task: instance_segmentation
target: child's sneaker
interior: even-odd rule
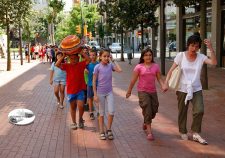
[[[96,119],[95,118],[93,111],[91,114],[90,112],[90,119],[92,120]]]
[[[75,123],[73,123],[70,125],[71,129],[77,130],[77,124]]]
[[[114,138],[112,131],[113,130],[107,130],[107,135],[109,140],[113,140]]]

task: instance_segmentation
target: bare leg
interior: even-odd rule
[[[99,129],[100,133],[104,133],[104,116],[99,116]]]
[[[93,98],[88,98],[89,111],[90,113],[93,112]]]
[[[74,123],[76,123],[76,111],[77,107],[76,100],[74,100],[70,102],[70,111],[73,124]]]
[[[57,99],[58,104],[60,102],[59,91],[59,86],[61,85],[55,85],[54,88],[54,93]]]
[[[65,85],[61,85],[60,83],[60,103],[62,106],[64,101],[65,95]]]
[[[108,124],[107,129],[110,130],[112,125],[114,115],[110,115],[109,113],[108,118]]]
[[[84,111],[83,104],[84,106],[84,101],[80,100],[77,100],[77,103],[79,111],[79,119],[82,119]]]
[[[151,124],[146,124],[147,130],[147,134],[152,134],[151,128]]]

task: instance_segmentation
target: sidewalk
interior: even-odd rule
[[[7,69],[7,59],[4,59],[0,58],[0,87],[8,83],[20,75],[24,73],[30,69],[35,66],[39,63],[39,61],[33,60],[32,59],[29,64],[27,61],[23,60],[23,64],[22,66],[19,59],[11,59],[11,71],[6,71]]]
[[[177,125],[177,103],[175,94],[172,90],[162,94],[158,88],[158,95],[160,103],[159,112],[153,122],[152,127],[156,140],[152,142],[147,141],[145,134],[142,130],[142,126],[143,120],[141,110],[138,105],[138,101],[136,87],[133,91],[132,95],[129,99],[125,99],[126,90],[130,81],[132,71],[135,64],[138,63],[138,59],[132,60],[133,65],[128,65],[128,62],[119,62],[123,70],[122,74],[114,73],[113,80],[114,96],[116,111],[113,127],[113,132],[116,138],[112,141],[103,141],[99,140],[97,120],[91,121],[88,117],[88,113],[84,113],[85,125],[85,129],[71,130],[70,127],[71,120],[69,110],[69,103],[63,110],[56,107],[56,100],[53,94],[53,87],[49,85],[49,70],[50,64],[38,64],[6,84],[2,85],[0,89],[0,157],[16,158],[49,158],[53,157],[74,158],[147,158],[179,158],[221,158],[225,157],[225,126],[224,122],[225,118],[225,79],[225,70],[210,68],[208,72],[209,80],[209,90],[204,92],[205,112],[202,130],[202,136],[206,138],[209,144],[208,146],[204,146],[192,141],[184,141],[180,140]],[[36,116],[35,122],[27,126],[15,126],[9,123],[7,119],[8,113],[14,109],[23,107],[32,110]],[[190,129],[191,120],[191,107],[190,105],[188,124],[188,129]]]

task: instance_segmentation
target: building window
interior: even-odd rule
[[[195,32],[200,32],[200,19],[199,14],[195,14],[195,13],[200,12],[200,7],[198,3],[196,6],[192,6],[188,7],[185,8],[185,14],[188,16],[186,17],[188,18],[184,19],[185,27],[185,43],[187,40],[187,38]],[[207,38],[210,38],[211,36],[211,31],[212,13],[212,8],[211,10],[212,2],[210,1],[207,2],[206,15],[206,34]],[[189,17],[190,14],[192,14],[193,15]]]
[[[171,1],[167,1],[165,5],[165,13],[166,29],[166,43],[167,49],[166,49],[168,53],[167,52],[166,57],[170,57],[175,55],[176,49],[176,8],[175,4]]]

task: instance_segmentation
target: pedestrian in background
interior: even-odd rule
[[[65,52],[63,55],[56,63],[55,65],[65,71],[66,71],[66,78],[67,94],[67,98],[70,104],[70,109],[72,121],[71,128],[76,130],[79,125],[79,128],[84,128],[84,122],[83,118],[84,108],[84,90],[86,90],[86,85],[84,79],[84,71],[86,67],[87,63],[88,65],[90,61],[90,59],[87,54],[83,53],[83,51],[81,51],[80,54],[82,55],[85,60],[81,62],[79,62],[79,58],[78,53],[69,55],[70,61],[70,63],[62,63],[66,55]],[[76,111],[78,105],[79,113],[79,124],[77,127],[76,118]]]
[[[65,92],[66,78],[66,72],[62,70],[56,66],[55,67],[55,62],[53,62],[51,66],[50,77],[50,84],[51,86],[54,82],[54,93],[57,99],[57,103],[60,108],[63,109],[64,107],[63,103],[64,103]],[[56,55],[56,62],[63,56],[62,52],[58,52]],[[64,61],[61,62],[64,63]]]
[[[100,139],[105,141],[106,137],[104,127],[104,117],[106,105],[108,108],[108,118],[107,131],[107,135],[110,140],[114,139],[113,134],[111,128],[115,111],[113,94],[112,89],[112,71],[121,72],[122,72],[122,70],[116,61],[113,60],[110,56],[109,50],[101,50],[99,54],[100,62],[99,64],[95,66],[93,74],[93,85],[94,97],[94,101],[99,104],[99,110],[98,108],[99,115],[99,119]],[[96,82],[98,83],[96,86]]]
[[[147,48],[142,51],[140,59],[139,64],[135,66],[130,84],[126,94],[126,98],[129,98],[131,94],[133,87],[138,79],[137,89],[138,91],[139,104],[142,109],[142,113],[144,118],[143,130],[147,130],[147,139],[151,141],[154,140],[154,136],[153,136],[151,127],[152,121],[155,117],[157,112],[158,112],[158,108],[159,104],[158,99],[155,82],[156,78],[160,85],[162,90],[164,91],[166,90],[166,86],[164,84],[163,80],[161,79],[161,75],[159,65],[154,62],[153,53],[151,49]]]
[[[211,56],[210,59],[205,55],[198,52],[201,47],[202,40],[199,35],[194,34],[189,37],[187,41],[187,51],[178,53],[174,60],[174,62],[169,71],[166,78],[166,84],[168,90],[168,82],[171,76],[173,70],[179,65],[182,71],[178,90],[176,92],[178,103],[178,121],[179,131],[181,135],[181,139],[188,140],[187,130],[186,126],[187,120],[188,105],[190,101],[193,105],[193,120],[192,124],[191,129],[193,133],[193,140],[205,145],[208,144],[207,141],[200,136],[202,121],[203,116],[204,112],[204,107],[202,91],[202,87],[200,79],[201,71],[204,64],[216,65],[217,63],[216,57],[211,43],[208,39],[205,39],[204,42],[207,46],[210,51]]]
[[[91,60],[91,61],[87,66],[85,70],[85,73],[88,74],[87,89],[87,95],[89,110],[89,116],[91,120],[94,120],[95,118],[93,111],[93,96],[94,98],[93,85],[92,83],[93,79],[93,72],[96,65],[100,63],[96,61],[97,57],[97,52],[93,50],[91,50],[89,54],[89,56]]]

